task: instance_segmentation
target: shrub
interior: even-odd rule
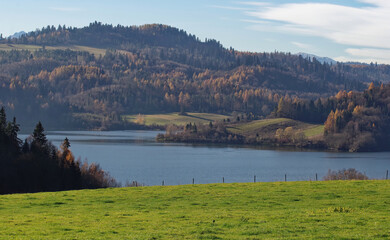
[[[329,169],[327,174],[324,178],[325,181],[334,180],[367,180],[369,179],[365,174],[360,172],[353,168],[348,168],[350,169],[344,169],[336,171],[333,171]]]
[[[82,188],[89,189],[99,188],[118,187],[120,186],[120,184],[116,182],[117,181],[108,174],[108,173],[101,169],[100,165],[98,164],[93,163],[89,165],[85,161],[82,165],[80,161],[78,165],[81,165],[81,174]]]

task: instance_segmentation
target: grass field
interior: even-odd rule
[[[145,125],[165,125],[172,124],[181,125],[185,125],[189,123],[203,124],[207,124],[211,121],[216,121],[225,119],[230,117],[230,116],[208,113],[188,113],[184,116],[177,113],[171,113],[167,114],[162,114],[144,115]],[[128,121],[134,122],[138,115],[126,115],[122,117]]]
[[[232,132],[236,134],[244,134],[254,132],[264,127],[285,122],[288,122],[292,120],[285,118],[275,118],[277,119],[273,119],[255,120],[255,121],[239,123],[231,125],[232,126],[227,129]]]
[[[124,188],[47,193],[4,195],[0,197],[0,239],[7,239],[390,239],[390,181],[370,181],[295,182],[193,185],[154,187]]]
[[[97,57],[100,55],[104,56],[106,51],[105,49],[94,48],[85,46],[72,45],[70,46],[54,46],[56,47],[50,46],[49,46],[44,47],[48,50],[54,50],[58,49],[63,50],[69,49],[75,51],[85,51],[95,55]],[[42,48],[42,46],[34,45],[14,44],[0,44],[0,50],[10,51],[11,50],[27,50],[34,51],[38,50]]]
[[[324,125],[315,125],[312,127],[310,127],[306,129],[303,131],[306,137],[312,137],[319,136],[323,135],[324,131]]]
[[[231,124],[228,128],[228,130],[236,134],[248,135],[252,135],[258,133],[261,135],[268,134],[270,135],[275,133],[278,128],[284,129],[289,126],[293,127],[293,130],[297,132],[300,131],[304,133],[306,137],[310,138],[320,136],[323,134],[324,127],[323,125],[311,124],[285,118],[274,118],[276,119],[271,119],[257,120],[249,122],[243,122]]]

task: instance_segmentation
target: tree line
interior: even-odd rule
[[[315,101],[302,99],[280,98],[277,109],[273,114],[278,117],[286,117],[306,122],[321,123],[325,123],[324,134],[326,143],[329,148],[341,150],[358,151],[389,150],[390,146],[388,140],[390,136],[390,85],[376,85],[372,82],[367,89],[361,92],[345,91],[340,91],[334,96],[327,98],[320,98]]]
[[[264,126],[247,133],[237,134],[230,130],[234,129],[238,126],[244,126],[254,120],[252,115],[242,115],[235,118],[202,125],[188,124],[184,127],[174,126],[167,126],[166,133],[157,135],[157,141],[172,141],[198,143],[216,143],[284,146],[292,146],[302,148],[311,148],[350,151],[375,151],[390,150],[390,145],[388,141],[390,137],[390,85],[375,86],[373,82],[364,92],[341,91],[334,96],[326,98],[320,98],[313,100],[299,98],[281,97],[277,107],[267,118],[288,118],[293,120],[283,121]],[[322,134],[313,138],[307,138],[302,127],[307,123],[324,124],[324,129]]]
[[[23,141],[17,137],[20,128],[14,117],[12,121],[8,121],[3,106],[0,111],[0,194],[65,190],[101,188],[118,186],[117,182],[104,171],[95,163],[90,164],[76,160],[70,149],[70,141],[66,138],[63,142],[59,150],[47,139],[41,121],[37,124],[31,136]]]

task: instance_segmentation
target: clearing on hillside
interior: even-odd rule
[[[74,51],[83,51],[88,52],[95,55],[95,57],[98,57],[99,55],[104,56],[107,50],[103,49],[76,45],[70,45],[68,46],[45,46],[45,49],[50,50],[64,50],[68,49]],[[15,44],[0,44],[0,50],[6,51],[15,50],[23,50],[36,51],[43,48],[42,46],[36,45]]]
[[[251,136],[258,134],[262,136],[273,136],[277,129],[284,129],[288,127],[292,127],[295,132],[303,132],[306,137],[310,138],[320,136],[324,133],[323,132],[324,126],[322,125],[305,123],[300,121],[284,118],[276,118],[274,119],[269,119],[257,120],[249,122],[240,122],[229,125],[228,128],[229,131],[236,134],[240,134],[246,136]]]
[[[223,121],[223,119],[231,118],[231,116],[209,113],[186,113],[186,115],[181,115],[178,113],[170,113],[168,114],[162,114],[142,115],[144,119],[146,125],[150,126],[151,125],[160,125],[162,126],[172,124],[179,125],[183,126],[189,123],[204,124],[208,124],[211,120],[211,122],[218,121]],[[135,122],[138,116],[139,115],[126,115],[122,118],[128,121]]]

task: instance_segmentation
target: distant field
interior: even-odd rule
[[[312,127],[308,128],[304,130],[304,133],[306,137],[310,137],[319,136],[323,135],[324,131],[324,125],[315,125]]]
[[[167,114],[159,114],[147,115],[143,115],[145,120],[145,125],[165,125],[172,124],[181,125],[185,125],[191,122],[191,123],[202,124],[206,124],[212,121],[212,122],[225,119],[230,118],[230,116],[208,113],[189,113],[185,116],[181,115],[178,113],[171,113]],[[126,120],[132,122],[136,121],[138,115],[126,115],[122,117]]]
[[[249,122],[244,122],[231,125],[232,126],[227,129],[232,132],[238,134],[244,134],[250,132],[254,132],[264,127],[271,125],[277,124],[279,123],[291,121],[290,119],[282,118],[277,118],[275,119],[271,119],[257,120]]]
[[[306,137],[310,137],[309,138],[322,135],[324,127],[323,125],[319,125],[306,123],[290,119],[284,118],[278,118],[274,119],[257,120],[249,122],[242,122],[231,124],[228,128],[228,130],[236,134],[249,135],[257,133],[262,134],[274,134],[278,128],[284,129],[287,127],[291,126],[295,132],[300,131],[304,133]]]
[[[155,187],[124,188],[47,193],[4,195],[0,197],[0,239],[390,239],[390,181],[375,181],[292,182],[194,185]]]
[[[93,54],[98,57],[100,55],[104,56],[106,51],[105,49],[94,48],[90,47],[74,45],[70,45],[72,46],[54,46],[56,47],[48,46],[44,47],[49,50],[54,50],[58,49],[63,50],[69,49],[75,51],[85,51],[90,53]],[[43,48],[42,47],[42,46],[33,45],[15,44],[0,44],[0,50],[10,51],[11,50],[26,50],[35,51]]]

